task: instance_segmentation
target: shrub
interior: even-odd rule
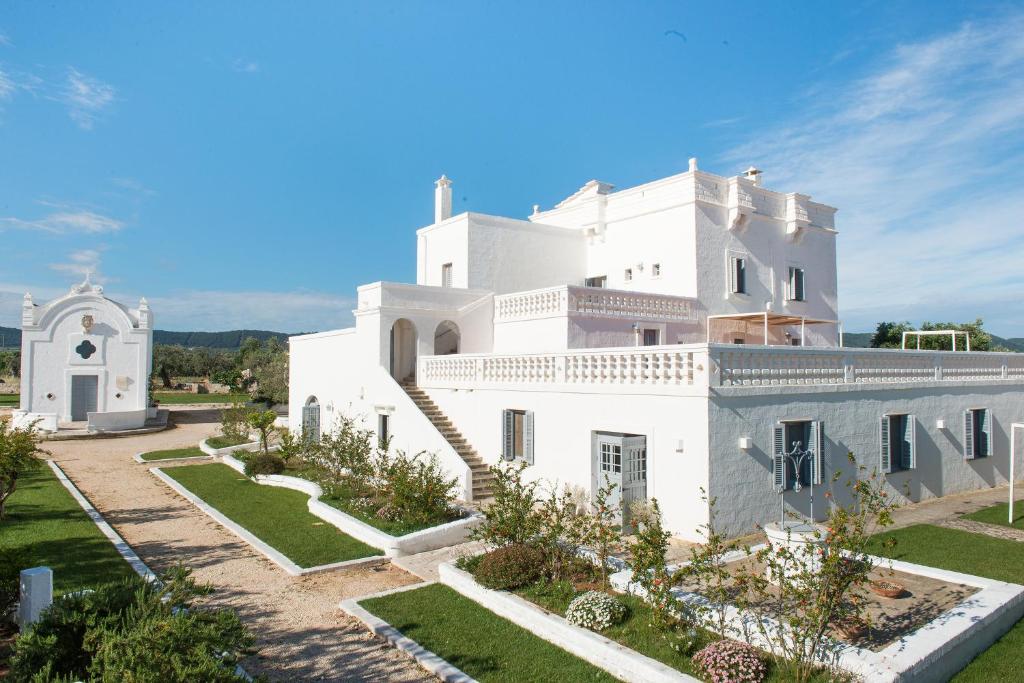
[[[764,680],[767,674],[767,667],[756,649],[746,644],[731,640],[719,640],[708,645],[694,655],[692,659],[699,671],[704,674],[711,683],[759,683]]]
[[[0,548],[0,618],[7,614],[17,603],[20,597],[20,571],[30,567],[32,560],[28,553],[21,549]]]
[[[269,440],[272,429],[277,417],[275,412],[271,410],[265,410],[261,411],[253,411],[247,415],[247,425],[258,432],[260,436],[259,442],[264,454],[269,453]]]
[[[588,591],[578,596],[571,601],[566,611],[565,618],[569,623],[595,631],[601,631],[624,620],[627,612],[626,607],[614,597],[606,593],[598,591]]]
[[[493,490],[494,500],[484,508],[485,521],[473,530],[471,537],[475,540],[479,540],[492,547],[501,547],[511,545],[522,545],[534,543],[541,532],[543,524],[542,516],[536,508],[536,482],[524,483],[522,477],[526,464],[522,462],[514,465],[504,466],[494,466],[489,469],[495,476]]]
[[[328,486],[344,481],[354,489],[362,489],[367,487],[374,472],[374,456],[377,440],[376,434],[371,430],[357,428],[355,419],[339,414],[335,429],[321,435],[320,442],[310,453],[310,460],[320,468],[324,484]]]
[[[415,525],[444,523],[452,517],[452,510],[456,495],[457,478],[447,477],[436,456],[432,454],[420,453],[411,457],[400,451],[391,456],[381,450],[375,460],[376,470],[373,484],[379,496],[388,499],[388,504],[395,518]]]
[[[252,646],[253,638],[233,611],[197,609],[192,604],[196,598],[209,592],[209,587],[196,585],[185,569],[177,569],[165,576],[163,587],[135,578],[109,584],[58,599],[44,612],[37,624],[17,639],[9,677],[14,681],[87,680],[182,682],[198,680],[219,682],[244,680],[234,674],[234,663]]]
[[[19,476],[23,473],[39,466],[36,455],[46,453],[39,448],[39,436],[32,425],[20,428],[10,428],[10,417],[1,417],[0,422],[0,520],[4,517],[6,510],[6,501],[16,489]]]
[[[474,576],[485,587],[498,590],[509,590],[533,583],[541,577],[544,564],[543,552],[535,548],[523,545],[511,545],[498,548],[484,555],[475,569]]]
[[[245,463],[245,474],[250,477],[261,475],[268,475],[281,474],[285,468],[285,464],[283,460],[275,455],[261,452],[253,455],[248,458]]]
[[[234,443],[244,443],[249,441],[249,432],[248,417],[252,410],[251,408],[244,406],[236,406],[222,411],[221,416],[221,431],[224,437]]]

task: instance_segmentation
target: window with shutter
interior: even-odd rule
[[[790,267],[788,272],[789,276],[787,289],[788,299],[794,301],[805,301],[805,276],[803,268],[795,267]]]
[[[514,459],[513,441],[514,435],[514,411],[510,410],[503,410],[503,449],[502,456],[504,460],[509,461]]]
[[[820,485],[823,483],[824,455],[823,424],[821,422],[814,421],[810,423],[807,449],[810,453],[809,457],[810,469],[810,481],[815,485]]]
[[[879,448],[880,454],[879,469],[881,473],[890,473],[892,469],[891,436],[891,416],[883,415],[880,420],[879,437]]]
[[[977,449],[977,452],[980,457],[988,457],[992,455],[992,438],[991,417],[988,409],[980,409],[976,411],[978,418],[978,423],[976,433],[980,438]]]
[[[378,445],[382,448],[387,448],[390,439],[389,426],[389,415],[385,414],[378,414]]]
[[[531,411],[507,409],[503,411],[503,459],[509,461],[520,458],[533,465],[533,454],[534,444],[533,431],[534,417]]]
[[[785,448],[785,437],[786,427],[782,424],[778,424],[773,427],[773,435],[772,439],[773,449],[772,459],[773,479],[773,485],[776,492],[781,494],[787,487]]]
[[[524,435],[523,440],[523,457],[528,464],[534,465],[534,414],[531,410],[524,413],[523,426]]]
[[[442,278],[441,287],[451,288],[453,281],[453,263],[447,263],[442,265]]]
[[[903,414],[891,414],[882,416],[879,433],[880,437],[880,472],[889,473],[913,469],[916,465],[916,419],[913,415]]]
[[[974,411],[968,410],[964,412],[963,448],[964,458],[969,460],[976,458],[975,427],[975,420]]]
[[[916,438],[917,424],[915,415],[906,415],[905,420],[904,451],[903,455],[905,464],[905,469],[916,469]]]

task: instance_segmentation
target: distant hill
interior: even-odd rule
[[[237,349],[245,338],[254,337],[262,341],[274,337],[284,342],[290,334],[261,330],[237,330],[218,332],[185,332],[158,330],[154,330],[154,344],[173,344],[195,348]],[[20,329],[0,326],[0,348],[19,348],[21,343],[21,333]]]

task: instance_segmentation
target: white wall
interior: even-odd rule
[[[464,213],[448,219],[443,222],[417,230],[417,284],[442,287],[442,265],[448,263],[452,263],[452,286],[458,288],[469,288],[469,240],[468,236],[469,214]]]
[[[824,475],[827,482],[836,470],[852,475],[853,468],[846,459],[850,451],[869,473],[879,467],[879,418],[884,414],[910,413],[917,417],[917,469],[886,475],[891,493],[902,499],[905,490],[913,501],[1005,484],[1009,470],[1009,424],[1024,419],[1024,388],[986,385],[980,381],[930,388],[857,388],[836,387],[719,389],[709,402],[711,493],[720,500],[716,518],[724,531],[735,536],[753,531],[754,524],[777,520],[780,514],[779,497],[772,489],[771,442],[773,424],[781,420],[822,420],[827,448]],[[993,456],[967,461],[962,456],[963,411],[968,408],[988,407],[993,418]],[[785,495],[788,509],[809,515],[809,489],[797,494],[789,490]],[[827,507],[823,489],[814,496],[816,517],[821,518]],[[830,489],[837,500],[847,499],[844,478]],[[748,451],[739,450],[738,439],[749,436],[755,445]],[[940,430],[935,427],[937,419],[945,420],[946,429]]]
[[[534,411],[534,465],[526,470],[529,478],[591,488],[591,436],[594,431],[620,432],[647,436],[648,453],[648,496],[658,498],[664,512],[667,528],[684,538],[697,539],[697,527],[706,522],[706,509],[700,499],[700,487],[707,488],[707,400],[699,397],[632,395],[626,400],[610,393],[586,394],[567,391],[526,391],[429,389],[429,395],[486,462],[495,463],[500,460],[502,432],[502,409],[520,409]],[[683,452],[676,452],[680,440],[684,441]]]

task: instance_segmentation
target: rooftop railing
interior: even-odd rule
[[[676,321],[696,321],[696,310],[693,299],[686,297],[600,288],[565,285],[556,287],[507,294],[495,297],[495,319],[497,323],[565,315],[581,315],[593,317],[611,317],[641,320]]]

